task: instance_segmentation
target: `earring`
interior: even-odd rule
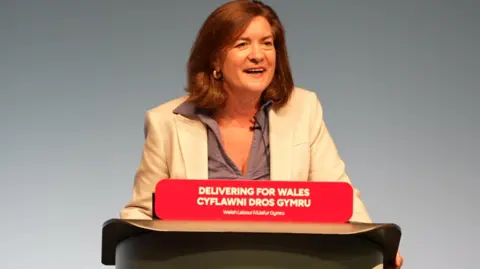
[[[214,79],[219,80],[223,77],[222,76],[221,71],[213,70],[213,75]]]

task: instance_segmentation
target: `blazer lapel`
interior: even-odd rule
[[[185,117],[178,115],[175,121],[181,152],[185,167],[185,174],[187,179],[208,179],[208,155],[207,134],[205,126],[201,122],[189,119]]]
[[[282,108],[278,111],[271,109],[269,114],[270,146],[270,166],[271,180],[276,181],[290,181],[292,174],[291,159],[293,147],[292,148],[293,140],[293,130],[289,127],[293,125],[288,120],[288,113],[282,113]]]

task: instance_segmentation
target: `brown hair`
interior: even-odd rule
[[[272,100],[276,108],[281,107],[288,101],[294,86],[286,47],[285,30],[274,10],[260,1],[236,0],[227,3],[219,7],[212,12],[201,27],[191,50],[187,65],[187,85],[186,90],[189,94],[188,100],[200,108],[212,110],[223,107],[227,97],[221,86],[221,82],[213,78],[214,62],[219,59],[223,59],[226,50],[248,26],[251,20],[258,16],[264,17],[270,24],[272,28],[276,53],[276,62],[275,73],[271,83],[262,94],[262,102]]]

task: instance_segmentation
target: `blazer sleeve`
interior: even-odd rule
[[[151,112],[147,112],[145,118],[144,130],[145,140],[143,148],[142,157],[138,168],[135,175],[133,187],[133,197],[120,212],[120,218],[125,219],[152,219],[152,194],[154,193],[157,182],[161,179],[168,178],[168,169],[161,129],[162,129],[160,119],[155,119]]]
[[[310,147],[311,160],[309,170],[309,180],[314,181],[342,181],[351,184],[349,177],[346,172],[344,162],[340,157],[335,144],[328,130],[324,120],[322,107],[319,100],[314,92],[312,92],[313,95],[310,99],[312,115],[311,114]],[[372,221],[361,198],[361,193],[358,189],[354,188],[354,200],[353,213],[350,221],[369,223],[373,222]]]

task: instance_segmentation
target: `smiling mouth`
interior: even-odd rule
[[[264,68],[251,68],[249,69],[245,69],[244,72],[248,74],[262,74],[267,70]]]

